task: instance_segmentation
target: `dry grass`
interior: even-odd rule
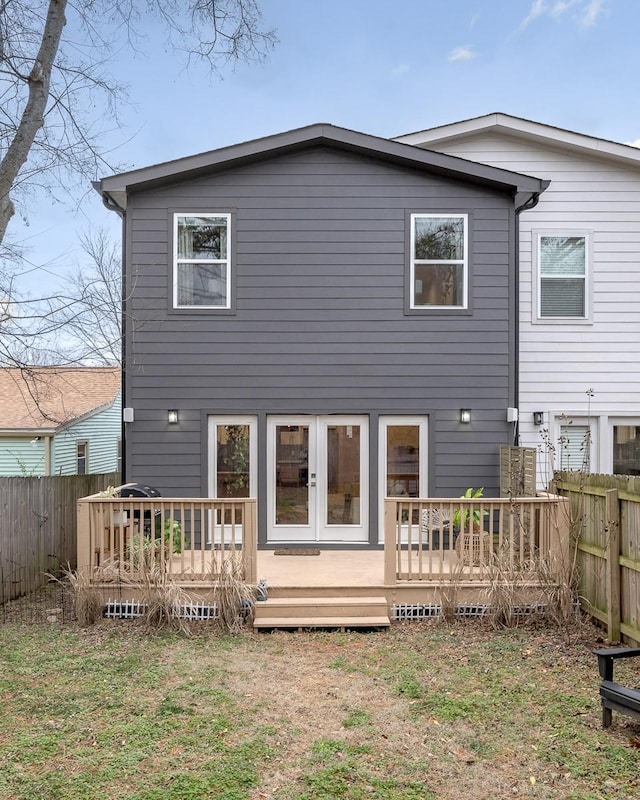
[[[85,572],[81,570],[76,571],[66,567],[62,573],[62,578],[49,575],[50,580],[67,584],[73,594],[75,615],[79,625],[84,628],[95,624],[102,616],[103,605],[101,596]]]
[[[252,618],[252,613],[255,596],[255,591],[253,587],[247,585],[244,580],[244,573],[241,554],[233,552],[215,551],[213,555],[210,567],[210,578],[214,585],[214,598],[218,611],[218,623],[223,630],[232,633],[238,633],[244,626],[246,621]]]
[[[133,623],[105,621],[85,631],[72,626],[0,626],[0,762],[0,796],[24,800],[63,797],[67,800],[207,800],[495,800],[501,798],[556,800],[627,800],[639,796],[636,741],[640,728],[618,714],[610,731],[601,730],[596,659],[591,653],[600,632],[583,626],[570,644],[556,629],[526,628],[494,631],[477,623],[395,625],[388,633],[221,635],[196,625],[190,639],[159,631],[150,637]],[[620,671],[621,680],[639,683],[640,665],[629,662]]]

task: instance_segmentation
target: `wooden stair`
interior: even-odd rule
[[[344,596],[324,596],[320,597],[278,597],[256,602],[254,616],[254,629],[258,630],[282,628],[292,629],[327,628],[335,629],[356,628],[378,628],[389,627],[390,621],[388,614],[387,601],[384,596],[358,596],[354,597]]]

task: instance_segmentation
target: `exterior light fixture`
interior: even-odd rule
[[[534,411],[533,414],[533,422],[535,426],[540,426],[543,424],[543,420],[544,412],[540,411]]]
[[[178,410],[172,409],[174,410],[168,410],[167,415],[167,420],[169,424],[177,424],[179,420],[178,414]]]
[[[466,424],[471,422],[471,409],[460,409],[460,422]]]

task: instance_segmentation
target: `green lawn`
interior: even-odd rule
[[[611,730],[601,731],[596,660],[590,651],[598,632],[588,627],[570,643],[560,633],[537,630],[492,632],[474,625],[417,624],[374,634],[334,633],[221,636],[198,628],[190,639],[171,634],[146,635],[134,623],[105,623],[84,631],[72,625],[0,625],[0,797],[23,800],[111,798],[121,800],[187,800],[191,798],[313,800],[409,800],[526,797],[586,800],[639,797],[640,727],[615,714]],[[640,685],[640,664],[620,663],[619,676]]]

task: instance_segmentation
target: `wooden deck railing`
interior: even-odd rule
[[[198,498],[123,499],[95,495],[78,500],[78,569],[88,569],[91,580],[106,580],[126,577],[132,580],[150,568],[159,568],[179,581],[215,580],[224,557],[232,555],[241,559],[245,581],[250,584],[256,583],[257,532],[255,499],[218,500]]]
[[[428,581],[441,580],[453,575],[464,581],[486,581],[493,570],[499,569],[512,575],[533,576],[543,568],[558,576],[569,554],[569,509],[567,499],[552,495],[532,498],[432,499],[385,499],[385,581],[387,585],[405,581]]]

